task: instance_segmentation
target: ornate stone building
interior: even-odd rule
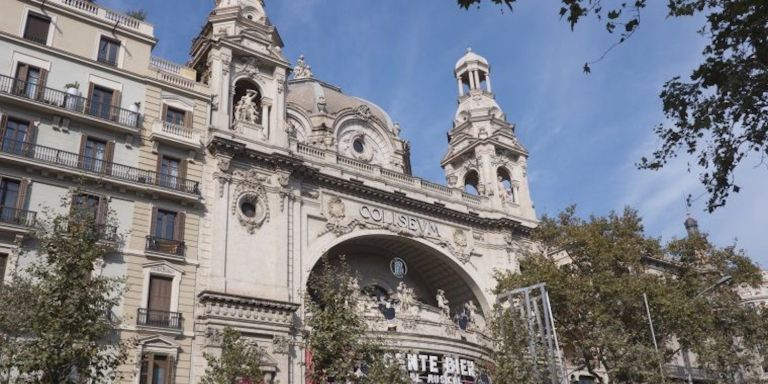
[[[448,184],[438,184],[410,175],[410,144],[400,136],[400,126],[381,108],[317,78],[302,56],[293,64],[283,55],[280,35],[267,18],[261,0],[217,0],[198,38],[193,43],[189,65],[180,65],[150,55],[156,40],[152,25],[83,0],[0,0],[0,114],[3,123],[0,150],[0,260],[4,277],[22,267],[21,249],[35,250],[29,230],[37,211],[59,206],[59,200],[92,202],[98,217],[113,210],[118,226],[104,229],[105,242],[122,235],[121,249],[105,258],[100,274],[125,277],[127,292],[112,315],[122,320],[122,336],[138,341],[122,371],[126,384],[197,383],[205,369],[204,352],[217,352],[220,331],[231,325],[265,350],[266,382],[303,383],[306,353],[301,339],[306,285],[323,254],[334,260],[343,254],[356,273],[364,300],[361,305],[374,330],[401,352],[410,374],[422,380],[481,381],[481,364],[489,349],[485,321],[493,304],[493,271],[517,268],[516,258],[536,220],[525,173],[528,155],[492,94],[489,62],[469,50],[455,65],[459,107],[449,130],[449,141],[442,162]]]
[[[437,184],[410,175],[409,144],[400,137],[400,128],[383,109],[361,98],[344,94],[340,88],[316,78],[302,56],[293,67],[282,53],[283,42],[258,0],[220,0],[193,46],[191,64],[212,92],[213,102],[203,170],[203,197],[207,209],[201,227],[192,381],[204,373],[203,351],[215,349],[221,329],[229,325],[249,336],[266,351],[267,382],[303,383],[306,355],[300,335],[305,314],[303,301],[307,282],[323,254],[333,259],[343,255],[356,273],[364,300],[362,307],[374,328],[402,353],[410,373],[424,382],[443,376],[452,380],[479,380],[481,363],[488,350],[485,320],[493,304],[493,271],[516,268],[516,257],[536,219],[526,177],[527,152],[517,139],[514,129],[493,97],[488,61],[470,51],[455,66],[459,106],[453,122],[446,154],[441,161],[448,185]]]

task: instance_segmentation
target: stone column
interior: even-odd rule
[[[491,73],[486,73],[487,90],[490,93],[492,93],[491,83],[490,74]]]
[[[473,71],[473,73],[475,80],[476,87],[477,89],[481,89],[481,84],[479,76],[479,71],[475,70],[477,71]]]
[[[474,71],[470,71],[469,70],[468,75],[470,82],[470,90],[473,90],[477,88],[477,84],[474,75]]]
[[[460,76],[458,76],[457,79],[458,88],[459,96],[463,96],[464,94],[462,81]]]

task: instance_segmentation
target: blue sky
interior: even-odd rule
[[[513,13],[487,4],[480,9],[460,10],[453,0],[330,0],[266,0],[267,13],[284,38],[286,56],[293,62],[302,53],[318,78],[341,87],[345,93],[366,98],[382,106],[403,129],[402,135],[411,141],[414,174],[440,183],[445,181],[438,161],[446,148],[445,133],[450,128],[457,97],[452,67],[468,46],[491,61],[493,89],[509,120],[516,123],[521,142],[530,150],[529,183],[538,214],[551,214],[575,202],[581,214],[604,214],[631,205],[641,211],[648,233],[665,239],[684,235],[685,197],[690,194],[697,198],[704,191],[697,179],[698,170],[687,171],[687,162],[696,162],[685,155],[660,172],[637,170],[633,165],[644,155],[649,155],[659,142],[651,131],[663,118],[658,95],[664,82],[676,75],[687,75],[700,60],[704,41],[696,32],[702,19],[667,19],[663,2],[650,2],[637,34],[595,66],[591,75],[581,73],[584,62],[597,58],[613,41],[601,25],[590,21],[577,26],[575,33],[557,17],[558,1],[520,0]],[[736,177],[743,191],[731,198],[727,206],[710,215],[704,211],[705,195],[695,202],[691,212],[718,245],[736,244],[764,266],[768,266],[768,201],[768,171],[755,160],[748,160]],[[213,0],[100,0],[103,5],[121,10],[145,8],[160,40],[154,55],[185,63],[190,43],[213,6]]]

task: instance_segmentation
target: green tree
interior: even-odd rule
[[[204,353],[204,356],[208,363],[205,374],[201,379],[201,384],[233,384],[238,383],[247,378],[255,383],[260,381],[263,376],[260,366],[263,358],[263,352],[256,346],[248,343],[241,338],[241,334],[229,327],[225,327],[222,334],[221,353],[219,357],[209,353]]]
[[[55,384],[61,383],[112,382],[118,377],[117,367],[125,360],[126,343],[120,340],[115,319],[110,315],[111,309],[120,304],[121,280],[95,275],[95,265],[101,263],[106,255],[114,250],[115,243],[103,241],[105,227],[94,225],[93,217],[74,208],[71,214],[58,215],[41,224],[30,241],[34,243],[34,252],[30,255],[31,263],[13,276],[0,291],[0,369],[0,378],[8,383],[17,372],[25,381]]]
[[[521,273],[508,272],[498,276],[498,291],[504,291],[543,282],[547,284],[560,343],[570,360],[602,380],[599,370],[606,369],[607,381],[615,383],[661,382],[661,365],[668,363],[685,346],[696,354],[699,366],[715,374],[719,383],[732,383],[744,372],[748,372],[758,358],[757,351],[767,347],[768,318],[766,313],[742,305],[734,288],[716,285],[725,276],[731,276],[733,285],[757,285],[760,278],[759,270],[744,254],[733,247],[719,248],[712,245],[704,235],[696,234],[661,245],[658,240],[645,235],[641,221],[635,211],[627,209],[621,214],[613,213],[606,217],[577,218],[573,207],[554,218],[544,217],[532,236],[540,245],[521,258]],[[492,331],[499,342],[497,360],[497,383],[521,382],[509,378],[530,377],[530,364],[509,365],[510,355],[526,362],[524,338],[499,339],[502,330],[516,327],[507,316],[493,320]],[[659,353],[654,350],[642,295],[647,294],[654,320]],[[655,273],[649,269],[650,263],[664,266],[664,273]],[[762,382],[756,379],[744,376],[741,382]]]
[[[706,20],[699,33],[709,41],[702,53],[703,60],[686,79],[677,76],[665,83],[660,96],[667,121],[658,125],[654,130],[661,140],[661,145],[649,158],[643,157],[638,165],[642,169],[658,170],[664,167],[669,160],[682,153],[693,154],[702,170],[699,177],[708,194],[707,209],[711,212],[725,204],[730,193],[738,193],[740,189],[734,178],[734,171],[751,152],[763,159],[768,155],[768,2],[761,0],[670,0],[666,2],[669,19],[699,15],[703,15]],[[557,12],[573,27],[584,18],[592,16],[603,22],[608,33],[617,34],[617,40],[606,52],[626,41],[640,26],[642,10],[650,3],[660,7],[661,2],[649,2],[642,0],[615,2],[596,0],[562,0]],[[465,8],[481,4],[482,0],[457,0],[459,5]],[[494,4],[504,4],[511,10],[516,0],[492,0]],[[584,70],[589,73],[591,63],[585,63]]]
[[[344,256],[339,257],[338,263],[332,263],[326,256],[321,259],[319,269],[313,272],[308,283],[308,294],[305,301],[309,313],[304,334],[305,343],[311,354],[311,360],[307,374],[310,380],[316,383],[334,382],[341,383],[351,382],[374,383],[408,383],[406,374],[397,363],[386,357],[384,344],[381,339],[374,337],[369,333],[364,314],[358,311],[358,302],[362,299],[359,286],[353,282],[354,278]],[[362,377],[359,373],[368,369],[368,377]]]

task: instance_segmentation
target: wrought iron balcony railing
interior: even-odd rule
[[[163,253],[172,255],[177,256],[184,257],[186,248],[184,242],[178,240],[166,239],[156,236],[150,235],[146,237],[146,250],[150,251]]]
[[[89,116],[98,119],[111,122],[137,131],[142,117],[139,113],[77,95],[72,95],[62,91],[42,86],[38,84],[13,78],[8,76],[0,75],[0,94],[5,94],[23,98],[48,106],[81,115]]]
[[[141,169],[61,150],[49,147],[13,140],[4,140],[0,137],[0,153],[26,158],[45,163],[52,164],[74,169],[78,169],[90,174],[103,175],[134,183],[146,185],[153,185],[190,194],[200,195],[199,182],[174,176]]]
[[[36,216],[36,212],[27,210],[19,209],[14,207],[10,207],[0,206],[0,222],[3,223],[16,225],[30,227],[34,225]]]
[[[167,328],[181,330],[183,325],[182,313],[175,312],[155,310],[144,308],[138,308],[137,313],[137,324],[140,326],[148,326],[162,328]]]

